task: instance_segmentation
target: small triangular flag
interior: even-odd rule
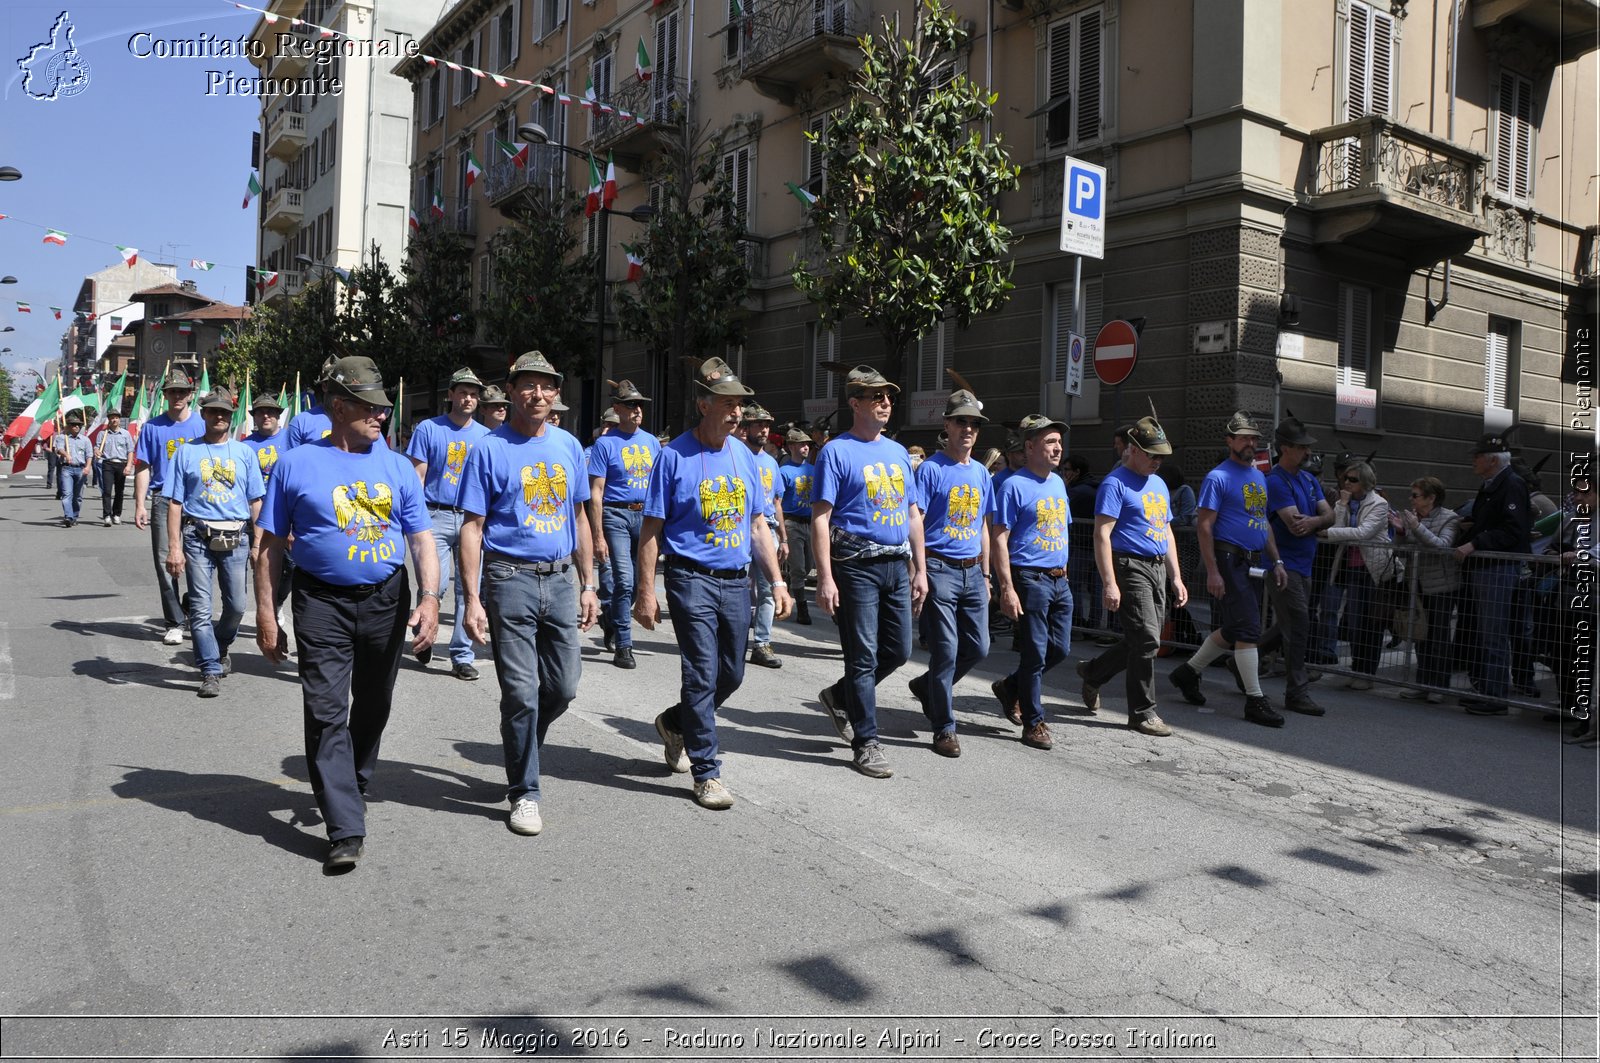
[[[131,268],[136,264],[139,252],[137,248],[120,245],[116,245],[117,249],[121,254],[126,265]]]
[[[64,245],[67,241],[68,233],[48,228],[42,242],[59,246]]]

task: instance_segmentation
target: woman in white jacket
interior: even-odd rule
[[[1355,690],[1371,690],[1372,684],[1367,677],[1377,673],[1384,625],[1382,590],[1397,567],[1393,551],[1389,546],[1389,505],[1375,491],[1376,475],[1369,464],[1357,461],[1345,469],[1338,500],[1334,508],[1335,521],[1322,535],[1337,545],[1331,579],[1346,590],[1346,618],[1351,634],[1352,669],[1360,674],[1345,684]]]
[[[1447,691],[1451,677],[1450,651],[1452,644],[1450,628],[1460,582],[1460,563],[1453,553],[1460,522],[1459,515],[1444,506],[1445,487],[1437,477],[1427,476],[1414,481],[1410,487],[1411,510],[1394,514],[1390,521],[1398,536],[1422,548],[1413,556],[1415,584],[1426,616],[1427,632],[1417,645],[1417,682]],[[1406,689],[1400,697],[1439,703],[1444,699],[1440,692]]]

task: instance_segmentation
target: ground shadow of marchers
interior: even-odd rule
[[[391,760],[381,756],[369,785],[369,800],[372,805],[386,802],[486,818],[500,818],[504,811],[499,807],[505,798],[504,787],[492,782],[438,766]],[[308,779],[305,757],[296,755],[283,758],[282,769],[286,777]]]
[[[291,854],[320,862],[325,854],[326,841],[297,827],[320,827],[322,822],[312,795],[294,793],[274,783],[239,775],[194,773],[163,769],[116,765],[127,770],[121,782],[112,785],[112,792],[121,798],[141,801],[264,840]],[[287,823],[270,814],[281,810],[291,813]]]

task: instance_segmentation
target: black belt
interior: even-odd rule
[[[1114,551],[1112,553],[1113,558],[1134,561],[1154,563],[1162,563],[1164,560],[1164,555],[1146,555],[1125,551]]]
[[[352,585],[342,585],[330,583],[313,575],[301,567],[295,568],[294,579],[297,584],[311,588],[329,596],[360,600],[370,597],[390,584],[404,573],[404,566],[400,565],[385,580],[375,583]]]
[[[966,559],[957,559],[946,556],[931,550],[926,550],[926,556],[940,561],[948,565],[964,569],[976,566],[981,563],[981,555]]]
[[[784,520],[806,525],[810,525],[811,520],[810,516],[799,516],[786,514]]]
[[[1013,566],[1014,570],[1022,572],[1031,573],[1048,577],[1054,579],[1059,579],[1067,576],[1067,569],[1063,567],[1057,568],[1041,568],[1017,566]]]
[[[496,563],[507,565],[520,570],[530,571],[536,575],[550,575],[564,573],[572,566],[570,559],[555,561],[533,561],[495,552],[485,552],[483,559],[485,564]]]
[[[741,580],[748,577],[748,566],[736,569],[712,569],[685,558],[674,555],[669,555],[663,559],[663,565],[667,570],[677,569],[689,571],[719,579],[728,580]]]
[[[632,511],[642,511],[645,503],[639,502],[602,501],[602,508],[611,508],[624,509]]]
[[[1226,554],[1241,558],[1253,564],[1259,561],[1261,557],[1261,551],[1249,551],[1235,544],[1219,540],[1214,542],[1215,553]]]
[[[910,554],[892,553],[875,553],[868,556],[836,559],[835,564],[871,564],[895,561],[905,563],[910,560]]]
[[[450,506],[442,504],[429,502],[424,504],[429,511],[443,511],[456,513],[460,514],[465,512],[460,506]]]

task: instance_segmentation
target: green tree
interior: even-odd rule
[[[643,275],[636,285],[618,287],[616,300],[619,330],[645,344],[653,381],[660,365],[682,367],[707,355],[720,355],[727,344],[743,342],[744,327],[743,303],[750,285],[744,242],[744,217],[735,199],[731,179],[722,166],[726,131],[698,135],[684,123],[645,173],[658,188],[657,213],[635,247],[643,261]],[[666,377],[669,394],[658,408],[669,409],[670,391],[677,389],[687,418],[691,399],[681,372]]]
[[[251,309],[251,316],[226,346],[218,351],[213,363],[219,378],[239,382],[249,375],[258,391],[287,385],[293,387],[295,370],[300,358],[300,346],[290,329],[286,314],[265,303],[257,303]]]
[[[559,199],[540,199],[520,211],[493,237],[489,247],[492,294],[477,307],[487,340],[511,358],[534,348],[542,351],[566,377],[588,377],[592,372],[587,355],[593,332],[587,315],[594,303],[595,272],[594,255],[576,254],[579,244],[577,223],[582,209],[582,199],[564,190]]]
[[[1018,186],[1018,172],[998,138],[985,142],[982,128],[997,97],[973,84],[963,73],[949,77],[951,62],[967,38],[948,9],[929,0],[919,10],[911,39],[902,39],[886,18],[876,36],[860,38],[863,63],[854,77],[852,97],[814,141],[824,154],[827,188],[809,212],[808,227],[818,251],[797,261],[793,274],[796,287],[818,306],[825,323],[860,316],[883,337],[886,377],[903,383],[905,357],[910,347],[948,315],[963,329],[976,317],[1001,306],[1011,288],[1010,231],[1000,223],[995,197]]]
[[[417,336],[411,320],[401,278],[385,261],[378,245],[374,241],[363,264],[351,270],[340,287],[340,308],[335,321],[336,342],[341,356],[363,356],[372,359],[384,374],[386,384],[392,388],[416,358]]]
[[[11,420],[15,394],[16,383],[9,371],[0,365],[0,427],[8,425]]]
[[[472,269],[470,241],[438,224],[425,224],[411,235],[402,269],[403,277],[397,295],[415,332],[414,341],[380,361],[387,380],[391,367],[397,377],[405,376],[417,390],[441,391],[450,373],[464,362],[474,336],[475,326],[471,294]]]

